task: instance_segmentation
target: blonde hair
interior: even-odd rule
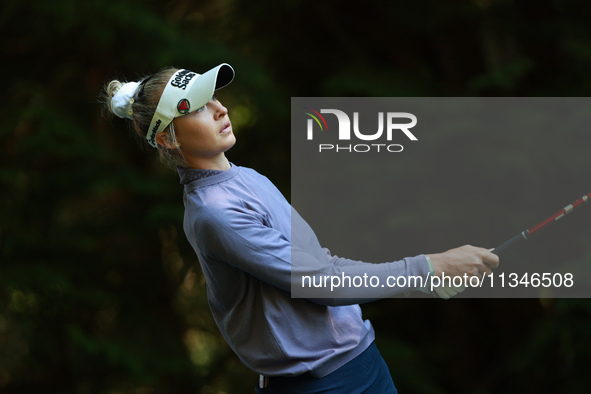
[[[164,89],[169,80],[178,69],[169,67],[142,79],[133,97],[132,109],[133,113],[133,118],[130,122],[132,127],[142,146],[147,148],[151,148],[147,142],[146,137],[150,123],[155,112]],[[180,149],[181,148],[167,148],[158,144],[158,150],[161,161],[171,167],[174,167],[186,165],[186,161]],[[104,87],[104,104],[109,113],[113,114],[110,104],[113,97],[125,83],[118,80],[113,80]],[[171,146],[177,146],[175,131],[172,123],[163,131],[166,132],[168,141]]]

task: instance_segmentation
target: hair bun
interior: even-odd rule
[[[132,105],[134,101],[133,98],[137,89],[140,84],[139,82],[131,82],[123,84],[120,82],[115,80],[108,84],[107,93],[110,98],[111,96],[110,105],[111,111],[120,118],[124,118],[133,119],[133,114]]]

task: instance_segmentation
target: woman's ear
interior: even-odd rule
[[[156,142],[161,146],[165,148],[172,149],[176,149],[180,147],[180,144],[174,142],[170,136],[167,132],[158,132],[156,136]]]

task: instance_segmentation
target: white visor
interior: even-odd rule
[[[163,131],[175,118],[194,111],[207,104],[212,97],[215,90],[219,89],[229,84],[234,78],[234,70],[229,64],[223,63],[201,75],[185,69],[178,70],[169,80],[163,92],[154,115],[150,124],[146,137],[149,144],[153,147],[157,148],[156,137],[157,133]]]

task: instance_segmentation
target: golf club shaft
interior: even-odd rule
[[[591,193],[589,193],[572,203],[568,205],[553,215],[536,225],[528,229],[523,231],[494,249],[491,252],[497,255],[511,248],[522,241],[528,240],[531,235],[568,214],[581,205],[591,199]]]

